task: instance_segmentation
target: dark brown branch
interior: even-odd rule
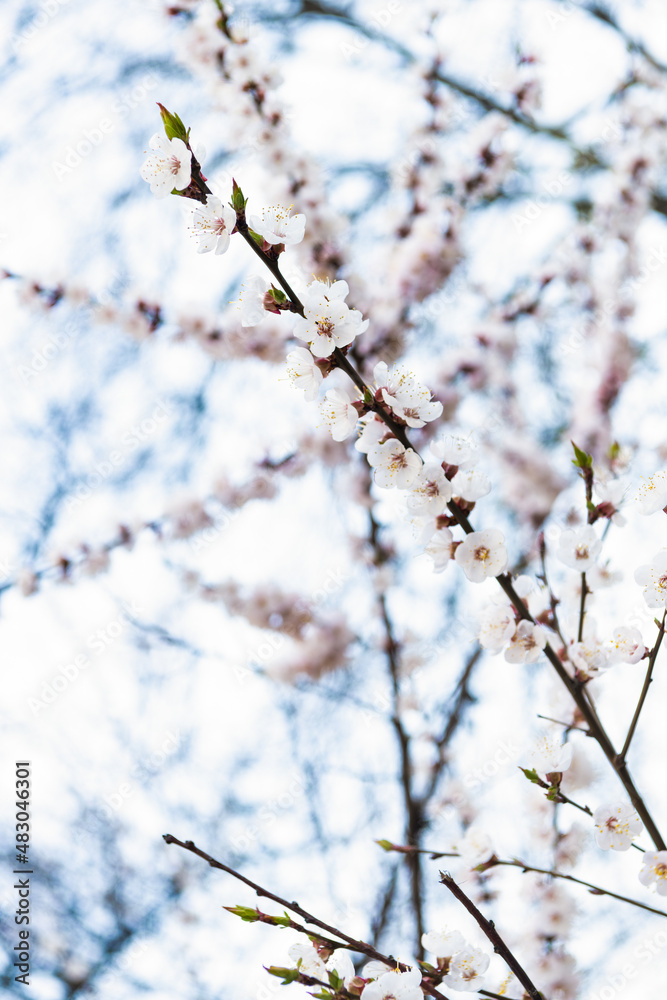
[[[408,970],[409,966],[399,962],[392,956],[387,956],[381,953],[370,944],[353,938],[337,928],[322,921],[301,907],[297,902],[284,899],[259,885],[228,866],[218,861],[200,849],[191,841],[182,842],[169,833],[162,836],[167,844],[173,844],[200,857],[212,867],[225,872],[249,886],[258,896],[271,899],[282,907],[299,915],[305,922],[319,928],[340,939],[339,941],[328,939],[335,947],[340,947],[363,954],[392,968],[403,972]],[[438,1000],[450,1000],[428,982],[422,982],[422,989]]]
[[[667,608],[663,614],[662,622],[659,625],[659,633],[653,648],[650,653],[648,666],[641,694],[630,725],[628,733],[619,757],[622,762],[625,762],[629,748],[635,732],[643,706],[647,696],[650,685],[652,681],[652,674],[665,631],[667,615]]]
[[[536,988],[523,968],[495,929],[494,923],[486,919],[473,903],[460,888],[449,873],[440,872],[441,881],[474,918],[483,932],[493,945],[495,952],[500,955],[522,985],[526,991],[531,1000],[546,1000],[543,994]]]

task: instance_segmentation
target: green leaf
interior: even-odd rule
[[[240,917],[244,922],[255,922],[260,919],[258,910],[256,909],[239,905],[234,907],[222,907],[229,912]]]
[[[251,237],[260,247],[263,245],[264,241],[263,237],[259,234],[248,228],[248,233]]]
[[[530,769],[519,767],[519,769],[523,772],[525,776],[530,782],[538,784],[543,784],[537,773],[534,769]]]
[[[390,852],[394,850],[394,844],[387,840],[376,840],[375,842],[386,851]]]
[[[583,470],[592,468],[593,461],[592,456],[583,451],[572,441],[573,448],[575,453],[575,457],[572,461],[575,466]]]
[[[283,980],[282,985],[286,985],[299,980],[300,973],[300,969],[291,969],[287,968],[270,966],[265,968],[268,973]]]
[[[328,971],[329,982],[332,988],[335,992],[339,991],[344,985],[344,981],[334,970]]]

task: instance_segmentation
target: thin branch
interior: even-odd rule
[[[592,895],[606,895],[618,900],[667,918],[667,912],[658,909],[636,900],[618,894],[565,873],[550,869],[544,869],[532,866],[518,859],[499,859],[494,855],[489,861],[481,864],[474,869],[478,871],[484,871],[497,866],[505,866],[519,868],[525,873],[532,872],[570,881],[588,888]],[[392,845],[389,849],[383,841],[384,850],[391,850],[401,853],[409,853],[418,849],[422,853],[428,855],[430,860],[438,860],[444,857],[461,857],[460,852],[440,852],[412,848],[406,845]]]
[[[206,861],[211,867],[226,872],[252,888],[258,896],[271,899],[282,907],[299,915],[306,923],[320,928],[342,940],[330,942],[337,947],[341,947],[363,954],[392,968],[407,971],[410,966],[399,962],[392,956],[386,956],[367,943],[353,938],[337,928],[321,920],[302,908],[296,901],[288,901],[262,887],[228,866],[218,861],[200,849],[191,841],[182,842],[169,833],[162,836],[167,844],[174,844],[196,855]],[[427,982],[422,981],[422,988],[437,1000],[450,1000],[447,997]]]
[[[526,991],[531,1000],[547,1000],[544,996],[535,986],[523,968],[495,929],[494,923],[486,919],[469,898],[456,883],[449,873],[440,872],[441,881],[474,918],[483,932],[493,944],[494,951],[500,955],[522,985]]]
[[[643,706],[647,696],[650,685],[652,681],[652,674],[665,631],[667,615],[667,608],[665,609],[662,621],[659,625],[659,632],[654,646],[650,653],[648,666],[641,694],[623,747],[619,756],[621,761],[625,762],[629,748],[635,732]]]

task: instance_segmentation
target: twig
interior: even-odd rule
[[[535,986],[523,968],[495,929],[494,923],[486,919],[469,898],[460,888],[449,873],[440,872],[441,881],[464,906],[477,922],[483,932],[493,944],[494,951],[500,955],[522,985],[526,991],[531,1000],[547,1000],[544,996]]]
[[[654,646],[650,653],[648,666],[642,690],[627,736],[620,754],[620,760],[624,763],[637,726],[640,714],[647,696],[650,685],[652,681],[652,674],[665,631],[667,615],[667,608],[665,609],[662,621],[659,625],[659,632]]]
[[[410,966],[399,962],[392,956],[386,956],[367,943],[353,938],[337,928],[322,921],[305,910],[295,901],[290,902],[262,887],[228,866],[218,861],[200,849],[191,841],[182,842],[169,833],[162,836],[167,844],[174,844],[196,855],[204,860],[212,867],[230,874],[253,889],[258,896],[271,899],[283,907],[299,915],[306,923],[320,928],[342,940],[330,942],[336,946],[345,948],[365,955],[395,969],[406,972]],[[422,982],[422,988],[437,1000],[450,1000],[427,982]]]

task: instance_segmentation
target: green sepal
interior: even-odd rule
[[[187,144],[189,139],[190,129],[186,129],[183,122],[177,114],[169,112],[160,102],[157,101],[165,131],[168,139],[178,138]]]

